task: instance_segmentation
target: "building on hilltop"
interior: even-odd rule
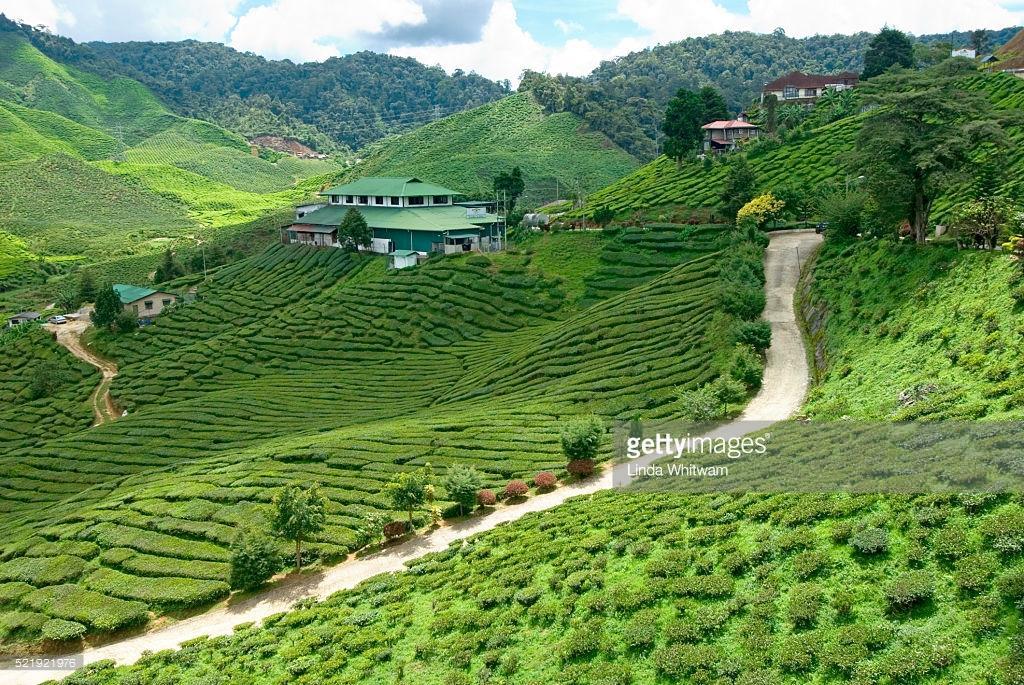
[[[761,103],[769,95],[774,95],[780,103],[811,105],[828,90],[845,90],[855,87],[859,81],[859,75],[852,72],[843,72],[828,75],[808,74],[798,71],[794,71],[764,85],[761,95]]]
[[[40,319],[40,313],[32,311],[27,311],[16,314],[8,319],[8,326],[13,328],[14,327],[26,323]]]
[[[351,209],[358,210],[373,233],[370,251],[394,256],[391,262],[408,266],[411,252],[420,255],[477,251],[491,251],[500,249],[504,238],[499,229],[499,220],[493,203],[455,202],[458,192],[412,177],[364,177],[353,182],[325,190],[320,193],[328,201],[318,205],[304,205],[297,208],[295,222],[284,229],[283,238],[284,243],[339,248],[338,231],[345,214]]]
[[[112,286],[121,301],[122,307],[125,312],[131,313],[139,319],[147,319],[157,316],[166,308],[178,300],[177,295],[168,292],[137,286],[122,284],[116,284]]]
[[[956,48],[951,50],[951,57],[961,57],[974,60],[977,56],[977,52],[974,48],[964,47],[962,48]]]
[[[705,135],[704,146],[704,153],[721,153],[735,150],[743,142],[760,137],[760,127],[749,122],[745,113],[741,113],[736,120],[722,120],[711,122],[702,126]]]

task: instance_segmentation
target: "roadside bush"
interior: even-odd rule
[[[682,416],[693,422],[702,423],[715,421],[724,417],[726,412],[726,406],[720,399],[711,384],[706,384],[700,388],[680,393],[679,400]]]
[[[747,396],[747,390],[744,384],[740,381],[728,376],[721,376],[710,385],[713,391],[720,402],[725,405],[728,410],[728,405],[741,403]]]
[[[548,471],[542,471],[535,475],[533,479],[534,484],[537,489],[541,491],[547,491],[553,489],[557,483],[557,479],[555,475]]]
[[[865,555],[874,555],[883,554],[887,552],[889,548],[889,538],[886,530],[876,527],[867,527],[855,533],[850,539],[850,545],[859,553]]]
[[[566,469],[569,474],[577,478],[585,478],[591,476],[595,470],[595,462],[591,459],[575,459],[568,462]]]
[[[737,344],[734,349],[730,370],[730,375],[737,380],[745,384],[748,388],[755,389],[760,387],[763,375],[763,364],[761,358],[752,346],[741,344]]]
[[[747,345],[759,352],[764,352],[770,346],[771,340],[771,327],[769,322],[763,319],[753,321],[745,321],[741,323],[736,332],[736,342],[742,344]]]
[[[567,424],[560,437],[563,452],[569,462],[577,460],[593,460],[597,456],[605,430],[602,420],[594,415],[574,420]]]
[[[525,482],[521,480],[516,479],[509,482],[504,489],[504,497],[507,499],[512,499],[526,496],[529,492],[529,488]]]
[[[231,546],[231,562],[229,582],[232,589],[241,590],[252,590],[260,587],[280,569],[280,557],[275,543],[266,536],[256,531],[242,529],[237,535]]]
[[[482,489],[477,494],[477,504],[482,507],[489,506],[494,506],[497,502],[497,498],[494,492],[489,489]]]
[[[42,638],[57,641],[69,641],[81,639],[85,634],[88,628],[80,623],[61,619],[50,619],[43,624],[41,630]]]
[[[409,527],[408,521],[393,521],[386,524],[383,528],[383,534],[385,538],[389,540],[402,536],[408,531]]]
[[[902,611],[910,609],[927,601],[933,597],[935,590],[934,577],[927,571],[915,570],[902,573],[885,588],[884,595],[891,611]]]

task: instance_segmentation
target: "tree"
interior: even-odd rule
[[[77,290],[77,297],[78,301],[83,303],[88,302],[93,302],[97,293],[97,289],[93,275],[90,270],[84,270],[80,272]]]
[[[726,215],[734,220],[738,211],[754,197],[756,182],[754,174],[745,156],[741,155],[731,155],[727,162],[727,170],[722,193],[720,200]]]
[[[593,221],[603,228],[614,219],[615,215],[614,210],[607,206],[600,206],[594,210],[592,217]]]
[[[595,415],[574,420],[567,424],[561,434],[560,439],[563,452],[568,462],[582,460],[594,460],[598,453],[605,431],[604,423]]]
[[[729,119],[728,107],[724,98],[718,90],[711,86],[703,86],[699,92],[703,108],[702,125],[712,121]]]
[[[357,251],[359,247],[369,247],[372,243],[372,232],[361,213],[356,208],[349,208],[343,218],[338,230],[338,241],[346,250]]]
[[[865,57],[865,66],[861,79],[868,79],[878,76],[894,66],[909,68],[914,67],[914,51],[912,42],[907,35],[898,30],[886,27],[870,41]]]
[[[252,590],[261,586],[275,574],[280,567],[280,558],[274,542],[261,532],[253,529],[241,529],[235,537],[230,548],[231,553],[229,583],[233,589]]]
[[[704,103],[698,94],[682,87],[668,104],[662,126],[662,130],[665,135],[664,151],[667,156],[679,162],[685,157],[696,152],[703,138],[702,130],[704,111]]]
[[[765,227],[770,221],[774,221],[782,211],[785,204],[770,193],[765,193],[754,198],[738,210],[736,218],[737,225],[750,224],[760,229]]]
[[[118,317],[123,311],[123,307],[119,296],[113,288],[111,284],[107,283],[98,290],[95,297],[94,309],[91,314],[90,317],[94,325],[98,327],[111,327],[116,321]]]
[[[811,196],[800,186],[793,183],[789,183],[778,187],[772,191],[772,195],[784,203],[783,213],[798,221],[805,221],[810,211],[811,203]]]
[[[997,196],[987,196],[963,203],[954,208],[950,218],[950,223],[956,232],[958,244],[969,246],[994,249],[1007,232],[1014,215],[1014,207],[1007,199]]]
[[[470,466],[459,464],[453,464],[447,471],[443,484],[448,494],[449,498],[458,503],[460,515],[464,514],[466,508],[472,509],[478,492],[484,483],[479,471]]]
[[[503,172],[499,173],[495,178],[493,182],[493,190],[497,194],[499,202],[506,201],[505,207],[506,214],[511,214],[515,206],[517,199],[521,196],[525,189],[525,185],[520,167],[516,166],[509,173]]]
[[[766,132],[771,133],[776,132],[778,123],[778,99],[776,95],[770,93],[765,95],[762,107],[764,112],[763,119],[763,124]]]
[[[66,281],[58,287],[56,294],[56,303],[57,307],[66,312],[77,310],[81,304],[76,286]]]
[[[318,484],[314,483],[304,490],[297,485],[290,485],[277,492],[272,499],[271,504],[270,529],[273,534],[295,542],[295,569],[301,570],[302,560],[301,551],[303,542],[312,535],[322,530],[326,521],[327,500],[322,494]]]
[[[978,29],[971,32],[970,36],[971,42],[973,48],[979,56],[987,50],[989,39],[989,31],[982,29]]]
[[[178,262],[170,249],[166,249],[164,254],[162,262],[155,271],[153,279],[153,283],[161,283],[172,280],[181,276],[184,274],[184,270]]]
[[[881,106],[877,113],[867,118],[857,138],[855,151],[850,160],[852,168],[866,177],[868,189],[880,207],[899,211],[909,220],[916,242],[924,243],[934,199],[952,185],[967,181],[974,171],[974,154],[981,149],[1006,147],[1006,136],[994,107],[983,93],[966,89],[962,84],[975,70],[969,65],[950,61],[923,72],[887,75],[876,80],[876,90],[868,100]]]
[[[51,396],[63,386],[69,383],[71,379],[66,365],[59,363],[54,359],[48,359],[37,364],[33,367],[29,390],[29,398],[33,400]]]
[[[397,477],[386,485],[385,492],[394,509],[407,511],[410,525],[413,525],[413,513],[414,509],[423,505],[427,500],[430,485],[428,476],[424,470],[400,473]]]

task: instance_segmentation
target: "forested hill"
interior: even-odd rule
[[[413,59],[366,52],[306,64],[269,60],[251,53],[242,53],[222,44],[187,41],[164,43],[140,42],[78,44],[69,39],[16,24],[0,15],[0,29],[18,30],[49,57],[104,76],[121,75],[143,82],[178,114],[211,121],[249,137],[264,134],[290,136],[324,152],[343,146],[355,149],[391,133],[402,132],[438,118],[499,99],[508,93],[508,87],[477,75],[458,72],[448,76],[441,67],[428,67]]]
[[[863,69],[863,59],[871,34],[816,36],[798,39],[789,37],[780,30],[770,34],[735,32],[687,39],[646,49],[603,63],[586,78],[554,77],[528,72],[520,88],[531,90],[548,111],[570,111],[580,115],[594,128],[604,133],[626,150],[643,159],[653,159],[656,147],[655,138],[666,104],[679,88],[695,89],[710,84],[723,93],[731,110],[739,112],[758,96],[764,83],[793,70],[817,73],[827,73],[849,70],[859,72]],[[971,46],[971,35],[967,31],[917,37],[915,50],[918,62],[924,65],[936,63],[949,56],[950,46]],[[1007,42],[1020,28],[1016,27],[987,32],[985,48],[991,50]]]

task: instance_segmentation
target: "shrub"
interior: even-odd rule
[[[591,459],[573,459],[567,464],[566,469],[569,474],[577,478],[586,478],[593,474],[595,470],[595,462]]]
[[[700,423],[715,421],[724,417],[726,412],[725,406],[710,383],[698,389],[681,392],[679,396],[679,401],[681,405],[681,413],[688,420]]]
[[[794,586],[790,591],[789,597],[788,612],[790,622],[796,627],[807,627],[813,625],[816,620],[820,609],[822,593],[818,585],[810,583],[802,583]]]
[[[483,483],[482,477],[478,471],[470,466],[459,464],[454,464],[449,467],[443,483],[449,497],[459,505],[459,515],[464,514],[466,509],[471,509],[478,493]]]
[[[552,472],[546,471],[542,471],[534,476],[533,481],[538,490],[545,491],[549,490],[555,487],[557,480],[556,476]]]
[[[539,588],[532,586],[519,589],[514,595],[514,600],[525,607],[529,607],[536,603],[543,595],[543,591]]]
[[[409,528],[409,525],[407,521],[401,520],[403,521],[393,521],[386,524],[383,528],[383,534],[386,539],[393,539],[401,536],[405,534]]]
[[[526,496],[529,492],[529,488],[525,482],[518,479],[516,479],[509,482],[504,489],[504,497],[507,499],[512,499]]]
[[[967,532],[962,526],[955,525],[941,529],[936,533],[932,544],[935,555],[943,559],[952,560],[958,559],[967,555],[971,552],[971,542]]]
[[[605,430],[603,422],[597,416],[590,416],[572,421],[564,428],[560,438],[563,452],[569,462],[577,460],[592,460],[596,458]]]
[[[0,581],[21,581],[37,586],[54,585],[64,583],[78,578],[85,568],[86,562],[79,557],[66,555],[60,555],[51,557],[19,557],[6,562],[0,565]]]
[[[603,622],[598,619],[591,619],[579,627],[570,631],[560,644],[560,651],[563,658],[567,660],[586,656],[595,652],[600,648],[603,631]]]
[[[828,554],[818,550],[809,550],[800,553],[793,557],[792,562],[793,573],[800,581],[809,578],[828,566],[830,561]]]
[[[763,365],[760,357],[753,347],[743,344],[737,344],[734,349],[730,370],[730,376],[743,383],[749,388],[754,389],[760,387],[763,375]]]
[[[44,639],[59,641],[69,641],[81,639],[85,634],[88,628],[80,623],[56,618],[46,621],[41,628],[41,633]]]
[[[883,554],[887,552],[889,548],[889,540],[887,531],[877,527],[867,527],[854,534],[850,539],[850,544],[859,553],[865,555],[872,555]]]
[[[626,624],[623,636],[627,648],[639,650],[652,647],[656,642],[659,632],[658,612],[654,610],[644,610],[633,615]]]
[[[711,384],[713,391],[720,402],[726,405],[737,404],[743,401],[747,395],[747,389],[743,383],[729,376],[721,376]]]
[[[21,604],[54,617],[77,621],[98,630],[111,631],[145,622],[147,618],[147,608],[145,604],[135,601],[126,601],[83,589],[74,585],[57,585],[40,589],[22,597]]]
[[[275,574],[280,567],[280,558],[275,543],[264,535],[256,531],[242,529],[237,535],[231,546],[231,562],[229,582],[231,589],[252,590],[260,587]]]
[[[478,492],[476,497],[478,505],[482,507],[489,506],[494,506],[497,502],[497,498],[494,492],[489,489],[483,489]]]
[[[954,565],[954,580],[960,589],[967,592],[977,592],[986,589],[999,568],[998,560],[990,553],[975,553],[957,560]]]
[[[1011,602],[1020,603],[1024,600],[1024,568],[1015,568],[1003,572],[996,581],[996,586],[1001,595]]]
[[[898,611],[910,609],[931,599],[935,591],[934,580],[930,572],[917,570],[902,573],[885,588],[885,597],[891,610]]]
[[[764,352],[770,346],[771,340],[771,327],[768,321],[762,319],[754,321],[746,321],[741,323],[736,332],[736,342],[749,346],[759,352]]]

